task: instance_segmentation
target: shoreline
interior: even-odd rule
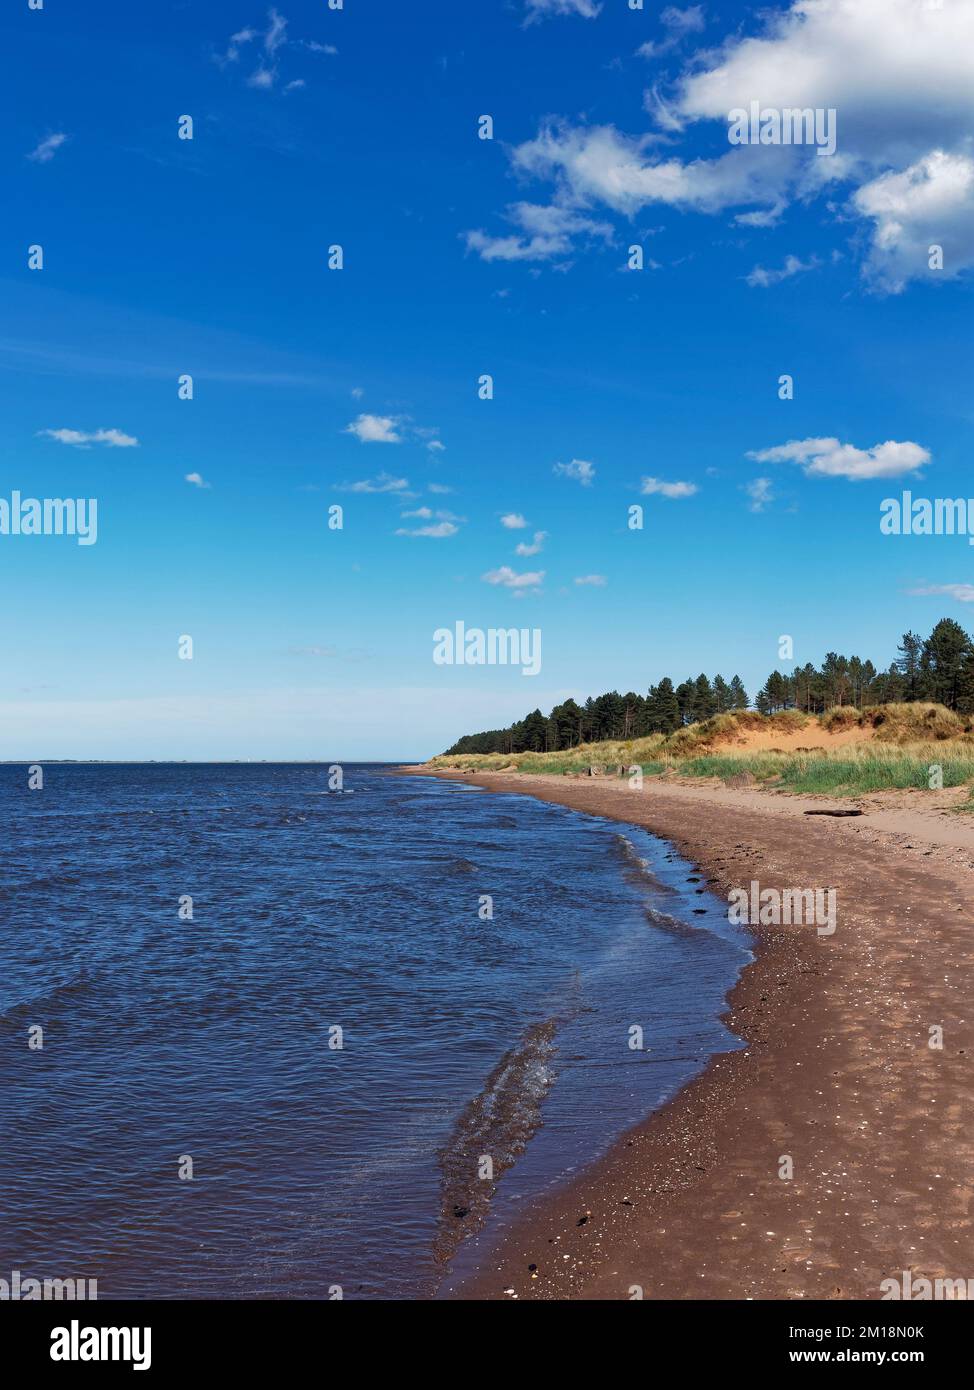
[[[503,773],[470,774],[405,766],[401,771],[528,795],[648,829],[702,869],[709,888],[721,894],[757,879],[763,887],[836,888],[836,934],[820,937],[812,926],[761,927],[752,932],[755,956],[729,994],[724,1022],[747,1046],[715,1055],[702,1073],[564,1186],[530,1206],[476,1259],[477,1271],[442,1296],[463,1299],[568,1298],[879,1299],[881,1281],[911,1269],[917,1277],[967,1278],[974,1267],[974,1139],[964,1131],[974,1094],[969,1063],[974,1047],[974,937],[966,904],[974,881],[974,827],[901,796],[863,798],[866,814],[848,820],[803,814],[833,804],[826,799],[648,781],[639,793],[616,780]],[[943,1049],[929,1047],[931,1027],[943,1027]]]

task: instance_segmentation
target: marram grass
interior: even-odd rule
[[[974,738],[969,721],[938,705],[919,704],[882,706],[860,711],[845,707],[820,717],[789,711],[768,717],[751,712],[721,715],[666,736],[659,734],[626,741],[606,741],[552,753],[440,755],[429,762],[433,768],[478,771],[516,770],[525,773],[560,775],[586,772],[593,766],[611,774],[615,769],[639,766],[649,778],[671,771],[681,776],[724,779],[747,772],[759,783],[782,791],[843,796],[894,789],[936,787],[938,766],[944,788],[974,783]],[[866,736],[863,742],[797,752],[736,750],[733,742],[753,731],[793,735],[810,725],[811,731],[861,728]],[[974,811],[974,791],[971,801],[962,808]]]

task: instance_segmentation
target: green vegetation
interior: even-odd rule
[[[605,740],[554,753],[532,752],[442,755],[431,760],[431,766],[472,771],[517,771],[529,774],[580,775],[593,769],[606,775],[623,775],[638,765],[646,778],[673,776],[725,780],[747,774],[758,785],[786,792],[846,796],[895,789],[930,789],[931,768],[940,766],[944,788],[974,783],[974,731],[971,720],[937,704],[918,702],[865,708],[839,707],[817,717],[793,710],[766,716],[750,711],[723,714],[665,735],[657,734],[630,740]],[[852,741],[839,741],[835,747],[751,748],[747,740],[755,735],[790,742],[805,735],[812,741],[851,735]],[[971,802],[957,808],[974,812],[974,793]]]
[[[893,708],[913,707],[927,711],[922,718],[942,724],[944,732],[917,727],[916,737],[951,737],[967,728],[968,721],[956,717],[974,714],[974,644],[961,626],[951,619],[942,619],[926,639],[909,632],[904,635],[895,661],[882,673],[869,661],[828,652],[820,669],[809,663],[788,675],[773,671],[756,696],[752,717],[758,720],[783,716],[825,715],[829,728],[865,717],[891,722]],[[676,685],[666,676],[645,694],[608,692],[579,704],[571,698],[545,714],[538,708],[509,727],[462,736],[448,751],[449,755],[480,754],[508,755],[561,753],[594,744],[614,744],[684,734],[717,718],[750,714],[748,694],[737,675],[728,683],[720,674],[711,679],[703,673]],[[598,760],[611,761],[606,749]],[[931,717],[931,707],[941,712]]]

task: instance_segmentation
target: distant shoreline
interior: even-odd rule
[[[748,1048],[715,1056],[705,1072],[568,1185],[526,1211],[453,1298],[630,1299],[637,1287],[645,1298],[879,1299],[881,1281],[907,1270],[929,1277],[961,1277],[974,1267],[974,1240],[969,1209],[974,1139],[964,1126],[974,1095],[968,1060],[974,1047],[974,947],[964,906],[974,885],[974,829],[955,818],[913,812],[900,795],[884,812],[881,799],[857,820],[805,819],[810,800],[727,788],[653,785],[638,793],[619,780],[411,770],[508,793],[517,792],[650,829],[699,865],[718,894],[757,878],[763,886],[835,886],[839,929],[826,939],[807,926],[758,929],[756,958],[731,992],[726,1022]],[[931,1025],[944,1028],[943,1050],[928,1047]],[[785,1156],[794,1168],[790,1179],[779,1176]]]

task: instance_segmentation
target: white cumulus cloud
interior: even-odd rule
[[[138,447],[139,442],[137,438],[114,428],[108,429],[99,429],[93,432],[88,432],[64,428],[46,429],[39,431],[39,435],[54,439],[59,442],[77,447],[87,448],[94,444],[104,444],[109,447],[125,448]]]
[[[837,438],[811,438],[800,441],[790,441],[785,444],[747,454],[748,458],[761,463],[791,462],[800,465],[808,476],[840,477],[853,481],[895,477],[914,472],[930,461],[930,451],[911,441],[887,441],[865,449],[842,443]]]
[[[492,585],[505,587],[513,590],[536,589],[542,584],[546,571],[524,572],[518,573],[509,566],[501,566],[482,575],[482,580]]]
[[[402,435],[398,432],[399,422],[395,417],[381,416],[366,413],[362,413],[346,427],[344,432],[352,434],[363,443],[402,443]]]
[[[515,553],[520,557],[531,557],[541,552],[543,548],[544,542],[547,538],[547,533],[544,531],[535,531],[532,543],[522,542],[515,547]]]
[[[692,496],[699,490],[696,484],[684,481],[667,482],[654,477],[642,477],[641,492],[645,495],[660,495],[669,499],[680,499]]]

